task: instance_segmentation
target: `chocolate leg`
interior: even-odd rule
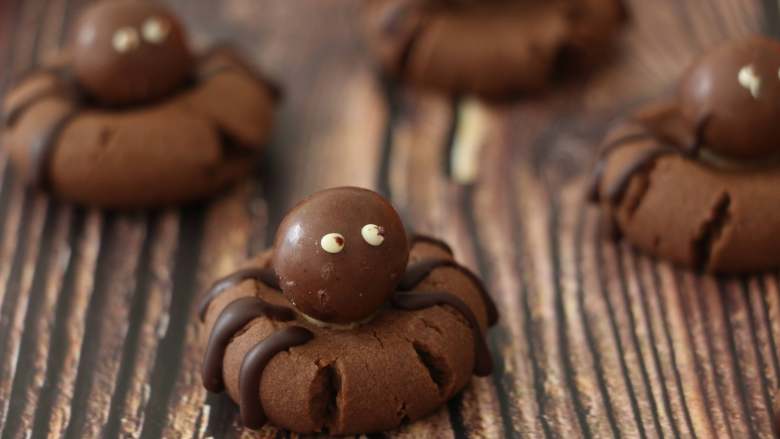
[[[220,44],[209,50],[200,57],[199,63],[205,64],[210,57],[223,53],[231,59],[231,62],[225,62],[214,65],[207,68],[198,68],[195,80],[198,82],[205,82],[214,77],[227,72],[236,71],[244,71],[266,86],[269,90],[274,100],[279,103],[283,98],[283,91],[281,86],[276,82],[267,77],[259,71],[253,66],[243,60],[236,48],[229,44]]]
[[[607,161],[612,153],[621,148],[629,145],[636,141],[652,138],[654,136],[642,126],[640,131],[626,134],[606,144],[601,150],[599,154],[599,158],[594,168],[588,187],[588,200],[593,203],[598,203],[600,200],[600,189]]]
[[[408,266],[398,285],[398,290],[403,291],[411,291],[431,273],[435,268],[446,267],[454,268],[469,277],[478,289],[483,299],[486,309],[488,324],[490,326],[494,325],[498,319],[498,312],[494,302],[479,277],[465,267],[452,260],[440,259],[427,259]]]
[[[77,88],[73,78],[68,71],[62,70],[40,69],[27,74],[30,76],[37,74],[46,74],[53,75],[57,80],[54,84],[35,93],[10,108],[8,108],[4,115],[4,125],[8,128],[13,127],[23,114],[32,107],[39,102],[49,98],[56,97],[64,99],[73,102],[75,107],[81,100],[78,95]],[[19,82],[25,81],[21,78]]]
[[[306,343],[313,338],[313,333],[303,327],[295,326],[290,326],[275,333],[258,343],[247,353],[242,362],[239,375],[240,411],[243,426],[253,429],[258,429],[264,425],[267,419],[260,400],[259,389],[263,371],[276,354]]]
[[[632,177],[643,168],[653,162],[658,158],[664,155],[679,153],[676,149],[665,146],[660,146],[646,151],[627,167],[623,171],[615,181],[607,188],[606,193],[607,199],[614,205],[620,202],[625,194]]]
[[[290,321],[295,319],[295,312],[290,308],[271,304],[256,297],[244,297],[234,301],[221,312],[212,330],[204,358],[202,373],[203,384],[206,389],[213,392],[220,392],[224,389],[222,365],[223,366],[225,349],[236,333],[253,320],[259,317],[265,316],[272,320],[281,321]]]
[[[274,289],[280,290],[277,276],[273,269],[267,268],[247,268],[235,272],[215,281],[202,297],[199,306],[199,316],[202,322],[205,318],[205,315],[211,302],[224,291],[246,280],[251,279],[261,282]]]
[[[80,108],[75,108],[65,113],[47,130],[39,134],[29,145],[30,167],[28,171],[29,181],[33,186],[46,189],[49,184],[49,164],[54,148],[57,144],[61,134],[70,123],[80,114]]]
[[[480,327],[471,309],[458,297],[448,292],[431,292],[409,293],[399,292],[392,297],[391,303],[394,307],[405,310],[418,310],[440,305],[446,305],[450,306],[460,313],[469,323],[471,327],[474,340],[474,348],[475,356],[474,373],[479,376],[486,376],[491,374],[493,365],[489,350],[486,344]]]
[[[707,126],[712,118],[712,114],[706,114],[700,118],[696,125],[695,132],[695,136],[692,144],[687,147],[685,151],[686,155],[690,157],[697,157],[699,154],[704,142],[704,134]]]

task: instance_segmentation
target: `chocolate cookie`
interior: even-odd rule
[[[173,15],[159,5],[141,0],[98,2],[86,10],[76,27],[74,42],[58,64],[34,71],[20,79],[7,95],[3,107],[5,130],[4,142],[16,169],[27,182],[63,198],[86,204],[117,208],[147,207],[187,201],[207,196],[249,173],[270,132],[277,92],[271,83],[249,67],[236,50],[224,45],[198,56],[190,54],[183,29]]]
[[[741,273],[780,267],[780,212],[777,208],[780,203],[780,152],[777,148],[777,127],[780,122],[780,43],[763,37],[752,37],[718,47],[695,63],[684,76],[676,99],[648,106],[612,130],[607,136],[596,171],[591,195],[602,207],[617,229],[633,243],[648,252],[687,266],[710,271]]]
[[[275,247],[256,258],[240,270],[216,282],[202,299],[201,314],[209,334],[203,367],[203,385],[214,393],[225,390],[240,405],[242,423],[249,428],[259,428],[266,422],[300,433],[327,432],[334,434],[366,433],[386,430],[427,415],[443,405],[468,383],[472,374],[489,375],[493,364],[482,334],[497,321],[497,310],[477,276],[454,260],[450,248],[436,240],[423,237],[406,238],[396,214],[385,200],[372,192],[355,188],[339,188],[315,194],[293,210],[278,232]],[[309,315],[311,303],[300,299],[321,290],[329,294],[327,322]],[[403,262],[405,269],[396,274],[395,264]],[[330,239],[334,232],[342,236],[342,241]],[[357,305],[334,296],[350,297]],[[356,212],[341,209],[345,204]],[[383,302],[374,299],[387,296]],[[303,302],[307,313],[298,304]]]
[[[545,0],[527,1],[505,0],[465,1],[443,0],[371,0],[366,2],[364,23],[369,47],[383,69],[390,74],[403,80],[456,93],[472,93],[493,97],[542,89],[566,66],[584,64],[608,44],[627,16],[621,0]]]

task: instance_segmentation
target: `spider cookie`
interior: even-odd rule
[[[364,26],[369,48],[383,69],[391,75],[406,81],[455,93],[469,93],[492,97],[498,97],[542,89],[564,70],[574,66],[583,67],[608,45],[627,16],[621,0],[535,0],[531,1],[501,0],[464,1],[452,0],[367,0],[364,13]]]
[[[225,390],[238,404],[243,425],[256,430],[267,422],[298,433],[356,434],[386,430],[432,413],[466,386],[472,375],[485,376],[491,374],[492,362],[483,333],[498,320],[497,310],[478,277],[454,260],[450,247],[435,239],[419,236],[409,239],[395,210],[387,201],[372,191],[350,187],[326,190],[310,196],[287,214],[277,232],[274,247],[247,264],[244,268],[216,282],[203,298],[200,311],[208,336],[202,373],[204,386],[213,393]]]
[[[780,203],[780,143],[780,42],[757,36],[722,45],[704,56],[691,66],[681,81],[675,98],[643,108],[608,134],[596,167],[591,196],[593,201],[599,203],[618,231],[634,244],[650,253],[683,265],[708,271],[740,273],[780,267],[780,212],[776,208]]]
[[[177,18],[157,3],[141,0],[118,0],[97,3],[86,9],[76,24],[73,41],[58,63],[34,71],[21,78],[8,94],[3,105],[5,129],[4,143],[19,174],[30,184],[48,191],[59,197],[87,204],[119,208],[145,207],[188,201],[206,196],[249,173],[254,159],[268,140],[276,97],[276,90],[230,47],[218,47],[202,54],[194,54],[189,48],[184,28]]]

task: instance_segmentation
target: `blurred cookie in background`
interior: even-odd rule
[[[190,49],[184,27],[171,11],[155,2],[136,0],[119,0],[97,3],[87,8],[76,25],[71,45],[51,63],[29,73],[12,86],[3,103],[5,130],[3,147],[7,148],[16,172],[29,184],[60,198],[84,204],[113,208],[141,208],[184,202],[208,196],[247,175],[270,134],[278,92],[274,85],[255,70],[234,47],[220,46],[200,54]]]
[[[521,0],[456,1],[452,0],[368,0],[364,8],[363,24],[369,48],[385,73],[402,81],[455,94],[474,94],[492,98],[501,98],[543,89],[568,70],[585,68],[598,61],[628,17],[621,0]]]

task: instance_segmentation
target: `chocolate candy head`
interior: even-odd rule
[[[394,292],[396,286],[406,267],[409,252],[406,232],[398,215],[391,204],[375,192],[355,187],[342,187],[319,192],[302,201],[287,214],[277,231],[274,248],[273,263],[283,292],[299,311],[320,321],[339,324],[356,323],[369,318]]]
[[[159,98],[173,91],[182,84],[191,73],[193,62],[181,24],[167,9],[155,3],[143,0],[114,0],[97,2],[83,13],[77,24],[72,48],[74,72],[81,85],[92,95],[103,103],[114,105],[137,103]]]
[[[780,123],[780,43],[771,39],[757,36],[725,44],[706,55],[693,65],[684,77],[679,90],[680,105],[684,116],[691,124],[696,124],[701,118],[708,117],[703,135],[704,147],[720,154],[742,159],[753,159],[777,152],[780,145],[777,134]]]

